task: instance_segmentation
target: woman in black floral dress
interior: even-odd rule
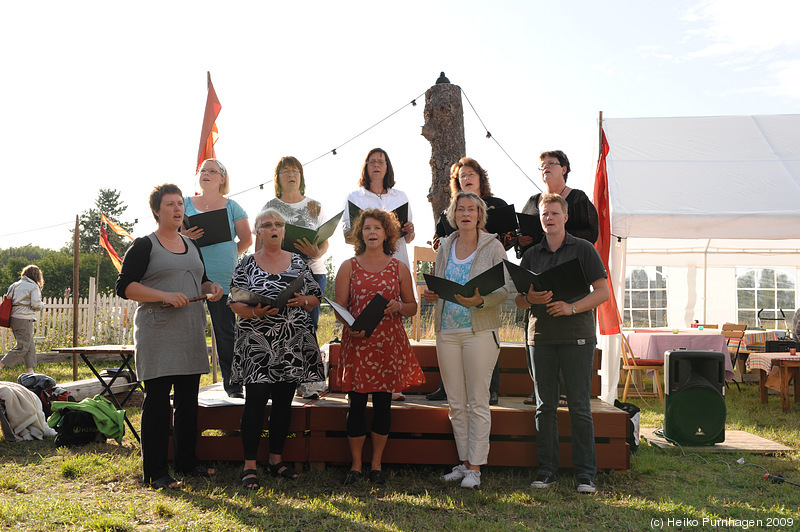
[[[297,383],[324,380],[325,376],[319,349],[313,329],[310,311],[320,303],[321,294],[320,289],[306,263],[300,255],[282,250],[281,245],[285,230],[285,220],[275,209],[265,209],[258,215],[255,222],[256,235],[262,246],[257,252],[241,261],[235,270],[231,286],[249,291],[268,298],[275,298],[298,277],[303,276],[302,287],[293,293],[283,309],[266,305],[251,306],[244,303],[230,301],[231,309],[239,316],[232,367],[231,381],[244,385],[246,398],[241,420],[241,434],[245,458],[242,485],[250,489],[258,489],[257,462],[258,447],[263,429],[264,409],[268,399],[272,398],[269,423],[269,457],[268,470],[272,475],[289,479],[297,479],[297,473],[281,459],[290,421],[292,400]]]

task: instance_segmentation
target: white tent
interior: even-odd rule
[[[612,235],[619,239],[612,249],[610,269],[618,302],[623,301],[626,265],[669,267],[670,294],[668,317],[670,327],[685,327],[694,319],[705,322],[736,321],[735,267],[797,267],[800,263],[800,115],[604,119],[602,124],[609,146],[607,161]],[[600,337],[604,354],[604,382],[609,382],[602,397],[613,402],[618,374],[618,338]]]

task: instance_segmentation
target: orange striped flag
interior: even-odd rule
[[[111,245],[108,240],[108,236],[106,230],[101,225],[101,234],[99,240],[99,245],[105,249],[108,253],[109,257],[119,273],[121,270],[121,264],[122,260]]]
[[[101,221],[114,231],[117,235],[127,237],[133,241],[134,239],[126,230],[117,224],[113,222],[101,212]]]

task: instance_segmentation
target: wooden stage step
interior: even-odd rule
[[[438,384],[438,367],[431,366],[430,356],[431,346],[413,344],[428,379],[426,385],[405,392],[406,400],[392,404],[392,429],[384,455],[384,463],[450,465],[459,462],[448,416],[447,401],[426,401],[424,393],[435,389]],[[536,454],[535,406],[523,405],[523,399],[533,388],[527,372],[523,347],[519,344],[503,344],[501,351],[501,373],[500,404],[491,407],[492,423],[489,465],[531,467],[538,465]],[[313,464],[349,464],[350,457],[345,428],[347,401],[345,394],[330,390],[317,400],[294,398],[290,434],[285,446],[284,459],[290,462],[309,462]],[[244,460],[239,431],[243,400],[230,400],[222,391],[221,383],[202,389],[198,420],[198,456],[204,460]],[[630,468],[630,450],[626,440],[628,432],[628,414],[594,397],[592,402],[598,470],[624,470]],[[571,451],[569,413],[567,408],[558,408],[558,418],[561,447],[560,458],[562,467],[571,467]],[[331,387],[336,388],[335,368],[338,352],[331,348]],[[259,449],[259,460],[266,461],[268,454],[268,439],[264,436]],[[364,456],[370,456],[371,448],[368,437],[364,449]],[[371,407],[368,403],[367,418],[371,420]],[[265,429],[269,410],[269,405],[265,411]],[[598,355],[594,369],[600,368]],[[524,379],[518,376],[524,367]],[[596,384],[599,391],[599,377],[595,377]]]

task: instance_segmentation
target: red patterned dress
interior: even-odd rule
[[[384,317],[369,338],[353,338],[346,329],[342,341],[342,391],[353,391],[362,393],[383,392],[399,392],[407,388],[425,382],[425,378],[411,347],[399,314],[395,313]],[[393,258],[383,270],[375,273],[365,270],[354,257],[351,261],[352,269],[350,283],[348,311],[356,318],[366,306],[375,294],[379,293],[388,300],[400,300],[399,274],[400,262]]]

